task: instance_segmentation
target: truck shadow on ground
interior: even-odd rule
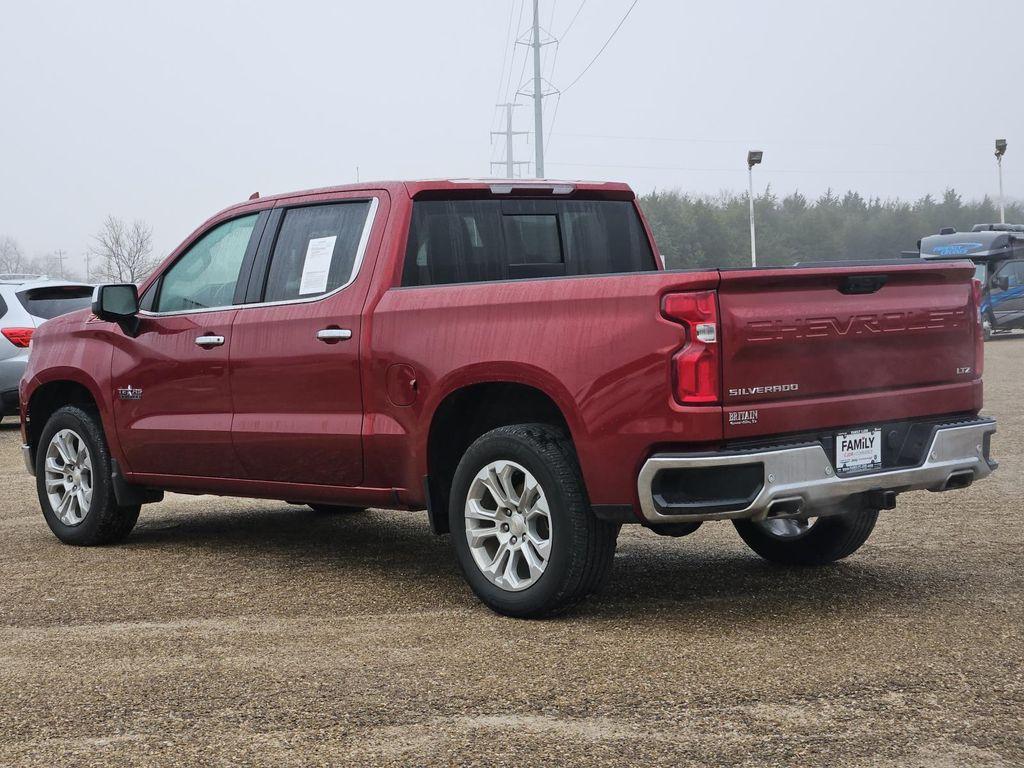
[[[665,616],[665,612],[709,612],[736,617],[738,607],[750,619],[778,616],[780,605],[798,605],[801,612],[832,616],[865,604],[896,606],[920,603],[923,597],[963,591],[964,584],[945,577],[941,563],[900,562],[898,554],[886,559],[862,553],[840,563],[818,569],[786,568],[767,563],[744,548],[697,535],[676,540],[635,532],[620,537],[612,578],[601,596],[569,614],[611,618],[621,615]],[[355,576],[373,583],[429,582],[436,598],[431,609],[448,602],[453,609],[475,604],[456,567],[448,537],[433,536],[420,513],[370,511],[356,514],[322,515],[297,506],[275,510],[206,512],[196,515],[173,512],[144,517],[124,546],[156,550],[187,548],[191,553],[212,560],[242,552],[258,556],[259,567],[289,567],[299,563],[326,581],[343,582]]]

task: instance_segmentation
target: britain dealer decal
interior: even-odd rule
[[[729,425],[748,425],[757,423],[759,415],[758,410],[746,410],[742,411],[729,412]]]

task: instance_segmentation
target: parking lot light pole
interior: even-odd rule
[[[750,150],[747,155],[749,186],[749,201],[750,233],[751,263],[753,268],[757,267],[756,253],[753,182],[752,171],[754,165],[762,163],[763,152],[759,150]]]
[[[995,142],[995,156],[997,160],[999,180],[999,194],[1000,222],[1005,224],[1005,213],[1003,187],[1002,168],[1002,158],[1006,151],[1007,147],[1007,143],[1006,139],[997,139]]]

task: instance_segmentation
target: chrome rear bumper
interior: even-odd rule
[[[980,419],[969,423],[936,427],[923,463],[917,466],[892,468],[864,474],[838,475],[820,443],[810,443],[760,451],[696,454],[656,454],[646,461],[638,476],[638,492],[643,516],[648,523],[658,524],[744,518],[789,517],[805,515],[811,510],[825,514],[843,511],[843,504],[859,496],[875,492],[889,494],[922,489],[941,491],[965,486],[990,474],[998,465],[988,458],[989,437],[996,432],[995,420]],[[685,509],[658,501],[652,489],[656,476],[660,471],[678,469],[746,469],[748,474],[759,464],[761,468],[760,488],[738,503],[685,504]]]

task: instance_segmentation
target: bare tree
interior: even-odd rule
[[[17,241],[13,238],[9,236],[0,236],[0,273],[22,273],[27,272],[30,265],[29,262]]]
[[[93,268],[93,276],[104,281],[124,283],[139,283],[157,266],[152,254],[152,229],[148,224],[139,220],[128,223],[114,216],[108,216],[98,234],[94,236],[94,244],[89,251],[100,262]]]

